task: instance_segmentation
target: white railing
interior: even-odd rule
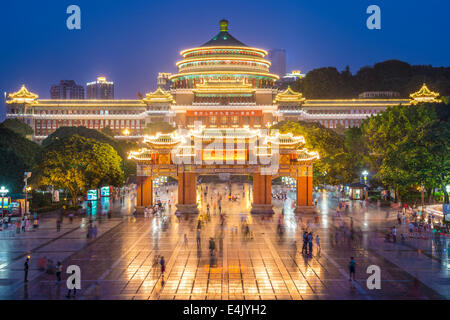
[[[333,119],[364,119],[368,117],[376,115],[376,113],[372,113],[350,114],[335,113],[319,114],[312,114],[308,113],[303,110],[278,110],[278,111],[281,115],[288,114],[297,114],[302,118],[310,120]]]
[[[81,120],[85,119],[92,120],[116,120],[139,119],[145,119],[149,115],[155,114],[164,115],[174,115],[174,112],[170,110],[149,110],[142,113],[136,114],[25,114],[7,114],[5,118],[30,117],[39,120],[39,119],[46,120]]]

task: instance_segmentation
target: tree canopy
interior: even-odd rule
[[[417,65],[413,66],[407,63],[397,60],[389,60],[378,63],[373,66],[364,66],[353,75],[348,67],[340,72],[336,68],[332,67],[314,69],[307,73],[303,79],[299,79],[294,85],[294,89],[303,93],[306,98],[311,99],[342,98],[355,98],[361,93],[367,91],[392,91],[399,92],[401,97],[408,98],[410,93],[417,91],[425,81],[429,88],[440,93],[443,96],[450,96],[450,68]]]
[[[37,183],[40,186],[53,186],[57,188],[67,190],[70,194],[73,202],[81,194],[86,193],[88,189],[98,188],[104,185],[108,185],[119,186],[123,184],[124,177],[121,165],[122,160],[114,148],[108,144],[99,142],[93,139],[85,138],[78,135],[74,135],[66,138],[59,139],[46,146],[40,156],[38,165],[36,169]]]
[[[0,166],[1,170],[0,179],[0,184],[6,187],[12,193],[21,193],[24,186],[24,172],[31,171],[36,162],[36,155],[40,152],[41,148],[38,144],[27,139],[23,136],[3,126],[0,126]]]
[[[33,130],[29,125],[18,119],[13,118],[15,119],[8,119],[1,123],[0,124],[0,128],[5,128],[10,130],[14,132],[23,137],[33,135]]]
[[[429,192],[437,187],[445,193],[445,201],[448,203],[448,197],[445,186],[449,184],[450,158],[450,124],[448,118],[449,105],[440,104],[421,104],[416,106],[397,106],[389,108],[384,112],[363,121],[361,128],[361,137],[365,143],[365,153],[371,162],[373,171],[376,172],[376,177],[386,186],[392,187],[400,198],[412,188],[418,188],[422,186]]]
[[[78,135],[87,138],[93,139],[99,142],[108,144],[114,148],[123,160],[122,167],[123,167],[126,179],[136,174],[136,163],[128,160],[128,152],[137,148],[137,143],[125,140],[117,140],[107,134],[108,130],[104,128],[102,132],[81,126],[78,127],[61,127],[56,130],[45,139],[41,144],[45,147],[57,141],[74,135]]]
[[[333,130],[325,127],[319,123],[297,121],[299,122],[281,122],[274,126],[273,129],[278,129],[283,133],[291,132],[295,135],[299,135],[304,136],[307,148],[313,150],[318,151],[321,159],[314,164],[314,179],[316,183],[323,184],[330,184],[334,185],[353,182],[357,175],[356,175],[358,163],[355,163],[352,156],[346,148],[344,136],[339,134]]]

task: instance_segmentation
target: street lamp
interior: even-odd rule
[[[421,196],[422,211],[422,215],[423,215],[424,209],[424,194],[425,188],[423,184],[420,186]]]
[[[9,191],[8,189],[7,189],[3,186],[2,185],[0,189],[1,201],[2,216],[3,218],[3,206],[4,200],[3,200],[5,196]]]
[[[130,130],[127,128],[123,130],[123,134],[126,136],[129,136],[130,134]]]
[[[25,178],[24,179],[25,185],[24,190],[25,188],[25,208],[24,215],[28,213],[28,201],[27,199],[28,191],[31,191],[31,187],[28,187],[27,182],[28,178],[32,177],[31,176],[31,172],[25,172],[24,174]]]
[[[368,174],[369,174],[367,170],[364,170],[362,173],[362,174],[364,178],[364,183],[367,184],[367,178]]]

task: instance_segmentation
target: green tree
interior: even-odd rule
[[[122,164],[122,159],[110,145],[76,135],[61,139],[47,146],[41,155],[38,167],[37,166],[38,185],[43,186],[53,186],[57,188],[67,190],[71,197],[72,201],[75,205],[78,196],[93,188],[98,188],[104,185],[122,186],[124,178],[121,162]]]
[[[10,130],[14,132],[23,137],[32,136],[33,134],[33,130],[29,125],[18,119],[13,118],[15,119],[8,119],[1,123],[0,126],[1,128],[5,128]]]
[[[312,99],[343,98],[355,98],[361,93],[367,91],[392,91],[399,92],[401,97],[405,98],[409,98],[409,94],[418,90],[425,81],[430,89],[438,92],[443,96],[450,96],[450,67],[433,67],[430,65],[420,65],[412,66],[407,63],[397,60],[388,60],[376,64],[373,66],[365,66],[361,68],[353,76],[348,67],[340,73],[336,68],[332,67],[314,69],[307,73],[305,77],[294,84],[293,87],[296,91],[302,92],[306,98]]]
[[[94,129],[90,129],[82,126],[78,127],[61,127],[59,128],[45,139],[41,144],[45,147],[53,143],[62,139],[70,137],[74,135],[78,135],[86,138],[93,139],[99,142],[108,144],[114,148],[123,160],[122,166],[125,173],[125,179],[129,178],[136,175],[136,166],[135,162],[127,160],[129,151],[137,149],[138,145],[136,142],[125,140],[117,140],[113,137]],[[106,128],[106,132],[108,131]]]
[[[303,84],[303,93],[308,99],[322,98],[340,97],[339,89],[340,79],[340,75],[337,69],[332,67],[324,68],[315,69],[307,73],[304,79]]]
[[[377,177],[384,185],[395,189],[398,199],[410,192],[411,188],[416,188],[422,186],[430,193],[435,187],[446,188],[442,186],[448,181],[448,142],[449,138],[448,121],[444,120],[448,106],[444,107],[433,104],[422,104],[415,106],[397,106],[390,108],[374,117],[365,120],[361,126],[367,150],[366,155],[372,159],[372,164],[378,167]]]
[[[450,121],[434,121],[418,128],[417,135],[411,135],[400,148],[401,154],[405,154],[404,166],[413,173],[414,182],[423,185],[427,190],[429,199],[431,198],[432,192],[430,192],[436,188],[443,190],[445,203],[449,203],[449,196],[445,186],[450,184]]]
[[[0,126],[0,185],[3,185],[9,189],[11,193],[21,193],[24,186],[24,172],[31,171],[36,162],[36,157],[42,148],[36,143],[29,140],[17,133],[2,126]]]
[[[108,126],[104,127],[99,131],[107,136],[114,138],[114,131]]]
[[[319,123],[304,122],[300,121],[298,122],[282,122],[273,127],[273,129],[278,129],[283,133],[291,132],[295,135],[300,135],[304,136],[307,148],[320,152],[320,160],[314,163],[314,179],[317,184],[330,184],[334,185],[351,182],[357,177],[355,164],[351,156],[345,148],[344,136],[340,135],[333,130],[326,128]]]

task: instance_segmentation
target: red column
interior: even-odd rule
[[[297,173],[297,205],[295,213],[309,214],[314,213],[313,196],[313,169],[312,165],[308,166],[299,167]]]
[[[197,178],[195,172],[180,172],[178,175],[178,199],[177,210],[181,213],[186,214],[190,214],[190,213],[194,214],[198,213],[197,202]]]
[[[253,200],[251,212],[253,214],[260,214],[273,213],[271,201],[272,197],[271,191],[271,187],[272,175],[262,175],[259,173],[255,173],[253,176]]]
[[[148,207],[153,205],[153,197],[152,182],[152,178],[148,176],[141,176],[137,177],[137,209],[139,209],[143,210],[144,207]]]

